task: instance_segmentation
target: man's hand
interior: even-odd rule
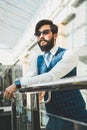
[[[5,89],[4,96],[4,97],[8,99],[12,97],[13,93],[17,91],[17,87],[13,84],[11,85]]]
[[[42,102],[45,95],[45,91],[41,91],[40,93],[39,91],[39,102],[41,103]]]

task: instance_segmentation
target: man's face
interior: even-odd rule
[[[37,40],[39,47],[40,45],[41,50],[46,52],[50,50],[50,48],[51,50],[54,45],[54,37],[52,32],[50,28],[50,25],[44,25],[38,30],[37,35]]]

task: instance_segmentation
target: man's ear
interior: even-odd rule
[[[54,36],[55,41],[56,40],[58,35],[58,33],[55,33]]]

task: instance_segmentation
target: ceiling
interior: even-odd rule
[[[16,46],[17,49],[18,40],[19,42],[21,38],[22,39],[24,33],[27,29],[27,25],[28,27],[29,25],[37,12],[38,12],[39,9],[42,4],[42,0],[0,0],[0,74],[1,76],[3,72],[4,73],[6,69],[7,69],[11,62],[13,51]],[[45,1],[46,0],[43,0],[43,4]]]
[[[10,49],[14,47],[19,39],[22,35],[24,31],[34,15],[37,10],[39,5],[41,4],[41,0],[0,0],[0,49]]]
[[[0,57],[0,63],[3,63],[4,65],[4,61],[2,61],[7,55],[9,56],[8,52],[10,51],[8,50],[11,50],[16,46],[18,42],[21,38],[27,27],[31,21],[34,17],[34,16],[37,12],[39,8],[42,3],[42,0],[0,0],[0,56],[3,55],[3,58]]]

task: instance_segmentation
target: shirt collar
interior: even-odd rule
[[[58,49],[58,45],[56,44],[50,51],[52,55],[55,55]]]

